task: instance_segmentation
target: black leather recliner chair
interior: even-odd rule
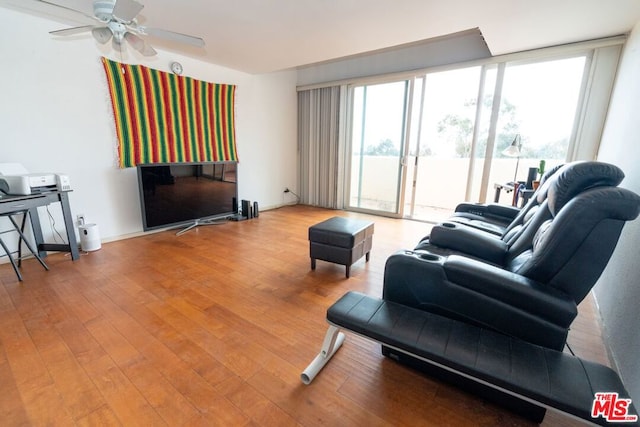
[[[433,227],[430,235],[422,239],[415,249],[424,250],[441,255],[462,254],[502,266],[532,246],[534,236],[541,224],[553,216],[551,208],[557,213],[576,195],[587,189],[602,186],[617,186],[624,178],[624,174],[616,165],[600,162],[586,162],[582,161],[568,164],[562,167],[542,185],[536,197],[536,201],[518,215],[500,236],[485,232],[475,227],[448,221]]]
[[[545,200],[551,177],[565,165],[559,165],[548,170],[542,177],[538,188],[522,208],[496,203],[471,203],[465,202],[456,206],[454,214],[447,221],[462,224],[503,237],[510,229],[527,221],[531,216],[537,207]],[[622,175],[617,183],[611,185],[618,185],[624,175]]]
[[[459,224],[435,226],[429,239],[420,243],[415,250],[397,252],[387,260],[384,277],[383,295],[384,299],[471,323],[553,349],[562,350],[571,324],[577,314],[577,306],[591,289],[610,259],[625,222],[636,218],[640,211],[640,197],[631,191],[610,185],[597,184],[585,178],[587,169],[616,171],[616,166],[595,162],[584,162],[576,171],[575,166],[557,172],[557,176],[549,186],[547,197],[534,214],[518,231],[514,241],[508,242],[498,237]]]

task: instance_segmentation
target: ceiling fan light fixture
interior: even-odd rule
[[[111,39],[112,35],[112,34],[111,30],[107,27],[96,27],[91,30],[93,36],[95,40],[101,44],[105,44]]]

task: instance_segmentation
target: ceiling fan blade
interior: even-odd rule
[[[89,31],[93,29],[95,27],[92,25],[85,25],[87,26],[82,26],[52,31],[51,30],[50,34],[60,36],[65,36],[77,34]]]
[[[112,13],[114,17],[123,22],[131,22],[145,6],[139,3],[134,0],[117,0]]]
[[[139,26],[138,28],[142,33],[172,41],[174,41],[198,47],[204,47],[205,43],[203,39],[199,37],[192,36],[167,30],[156,28],[150,28]]]
[[[112,34],[111,30],[107,27],[94,27],[92,30],[92,34],[95,40],[102,44],[106,44],[111,38]]]
[[[141,38],[138,36],[130,32],[126,32],[124,36],[125,40],[136,50],[145,56],[152,56],[157,53],[153,47],[152,47]]]
[[[95,20],[99,20],[95,17],[96,16],[90,15],[82,11],[65,6],[61,5],[45,0],[38,0],[41,2],[52,6],[70,11],[76,13],[80,14],[90,19]]]

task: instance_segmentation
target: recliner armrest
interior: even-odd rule
[[[468,203],[464,202],[456,206],[455,213],[467,213],[474,214],[479,216],[495,218],[502,218],[507,222],[509,222],[515,218],[521,210],[516,207],[494,203],[487,204],[477,203]]]
[[[496,236],[468,227],[450,222],[446,222],[432,227],[429,239],[429,243],[436,246],[453,250],[500,265],[503,265],[508,248],[507,244]]]
[[[482,294],[494,299],[536,315],[550,320],[557,324],[568,327],[577,315],[577,307],[575,301],[564,293],[554,288],[509,271],[471,259],[460,256],[451,255],[444,261],[443,266],[447,279],[451,282]]]
[[[401,251],[388,258],[384,268],[383,299],[474,324],[550,348],[561,350],[565,344],[570,322],[577,314],[576,304],[556,289],[548,289],[543,285],[532,280],[504,270],[460,256],[439,256],[432,253],[420,251]]]

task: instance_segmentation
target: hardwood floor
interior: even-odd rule
[[[51,270],[46,273],[34,259],[23,262],[24,282],[18,282],[9,264],[0,264],[0,416],[6,426],[39,425],[110,425],[339,426],[350,425],[375,426],[463,426],[528,425],[532,424],[476,397],[411,370],[381,356],[379,345],[347,333],[346,343],[311,385],[304,386],[298,376],[319,350],[326,330],[325,310],[348,289],[380,296],[385,259],[397,250],[414,247],[430,227],[426,224],[302,206],[295,206],[262,212],[259,219],[198,228],[177,238],[173,230],[110,243],[74,262],[61,253],[46,258]],[[373,219],[375,231],[370,263],[361,260],[351,268],[351,278],[345,279],[344,267],[319,261],[315,272],[309,269],[307,230],[310,225],[335,215]],[[587,298],[568,340],[577,355],[608,364],[593,302]],[[582,425],[575,421],[549,411],[543,425]]]

